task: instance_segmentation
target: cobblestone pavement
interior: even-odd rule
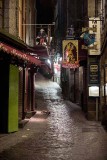
[[[107,132],[103,128],[100,122],[94,121],[86,121],[84,114],[81,110],[79,106],[68,101],[63,100],[60,87],[54,82],[48,81],[42,78],[41,80],[37,78],[36,79],[35,87],[36,91],[36,104],[37,106],[36,113],[29,121],[24,128],[19,130],[18,132],[0,136],[0,160],[107,160]]]

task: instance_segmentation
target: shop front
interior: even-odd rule
[[[101,57],[100,64],[101,75],[100,90],[100,112],[101,110],[100,118],[102,125],[106,126],[107,128],[107,47],[105,46],[104,45],[103,52],[103,53]]]
[[[26,117],[27,113],[27,112],[31,112],[35,111],[34,90],[34,77],[38,67],[41,65],[41,61],[34,57],[30,55],[28,51],[27,50],[27,46],[21,42],[15,40],[5,35],[1,34],[0,43],[0,94],[0,132],[4,133],[8,133],[18,131],[19,123]]]
[[[87,93],[87,89],[86,91],[87,85],[87,50],[83,49],[82,48],[82,41],[76,40],[64,40],[63,43],[63,59],[61,71],[61,82],[62,92],[64,96],[65,99],[69,99],[70,100],[74,103],[76,103],[80,105],[83,111],[86,111],[87,103],[87,97],[86,99]]]

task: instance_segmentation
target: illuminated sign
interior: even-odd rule
[[[78,40],[64,40],[63,43],[63,56],[62,67],[65,68],[78,68],[79,67],[78,54]]]
[[[94,97],[99,97],[99,86],[90,86],[89,89],[89,96]]]

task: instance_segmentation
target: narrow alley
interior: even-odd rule
[[[86,119],[84,114],[79,106],[69,101],[63,99],[61,92],[61,89],[57,83],[51,81],[46,79],[39,75],[39,77],[37,76],[35,84],[36,100],[36,113],[28,122],[23,129],[19,129],[19,131],[11,134],[0,135],[0,160],[107,160],[107,133],[104,129],[100,122],[94,121],[89,121]]]

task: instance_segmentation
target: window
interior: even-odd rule
[[[19,0],[19,36],[24,42],[25,40],[25,25],[22,24],[25,24],[25,0]]]

